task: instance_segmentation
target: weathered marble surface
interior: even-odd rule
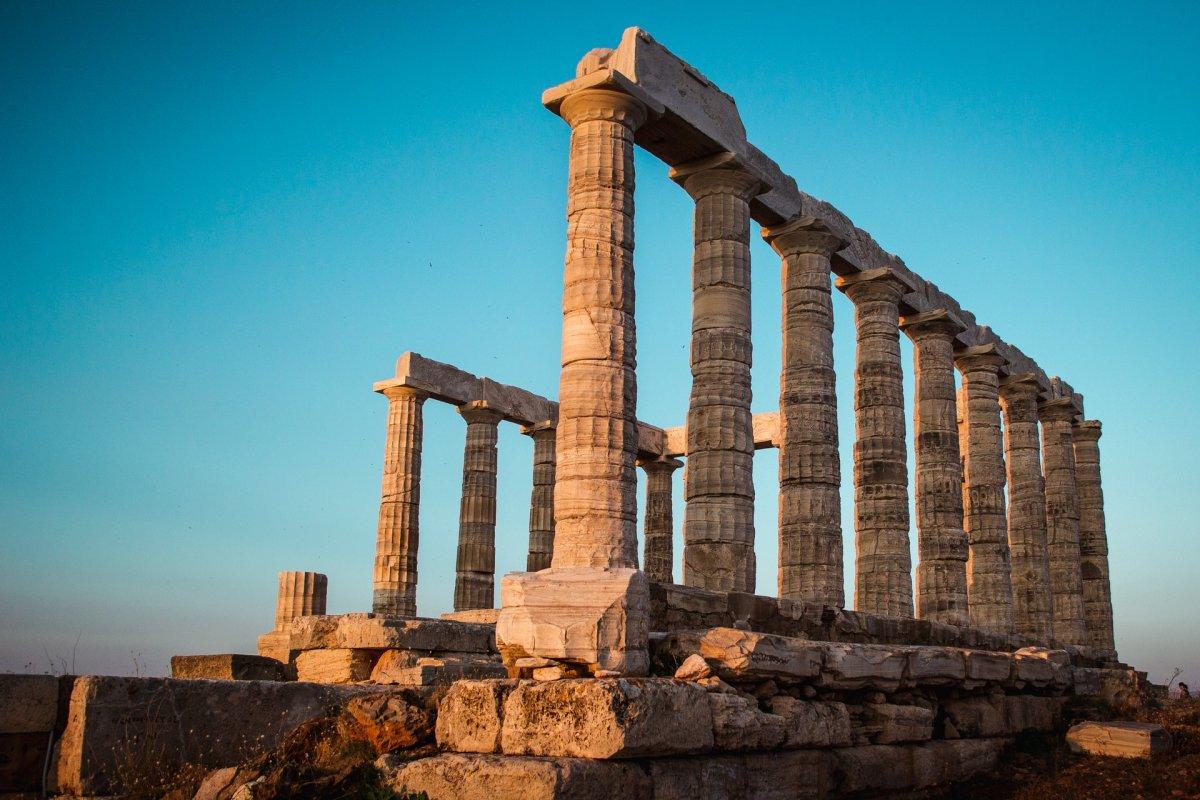
[[[1082,752],[1094,755],[1133,758],[1145,758],[1170,750],[1172,746],[1171,736],[1164,727],[1157,724],[1130,722],[1083,722],[1071,727],[1067,734],[1068,745],[1075,752]]]
[[[1079,534],[1086,645],[1115,659],[1116,655],[1113,630],[1113,615],[1109,571],[1108,547],[1100,469],[1099,439],[1101,435],[1101,423],[1093,420],[1077,422],[1072,429],[1075,460],[1077,493],[1080,517]]]
[[[417,561],[419,541],[419,517],[423,423],[423,405],[426,393],[403,385],[375,389],[388,397],[387,435],[385,447],[381,495],[373,576],[373,593],[372,610],[376,613],[393,616],[416,616]]]

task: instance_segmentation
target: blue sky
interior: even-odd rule
[[[247,651],[272,622],[276,570],[313,569],[329,574],[331,612],[368,608],[386,402],[369,389],[406,349],[554,397],[557,387],[567,127],[539,106],[540,90],[570,78],[586,50],[616,44],[625,26],[641,25],[736,97],[750,136],[809,192],[834,202],[883,244],[1085,395],[1089,416],[1099,418],[1119,651],[1160,680],[1178,666],[1200,684],[1200,503],[1196,486],[1200,225],[1200,12],[1194,4],[759,4],[612,4],[456,4],[454,14],[393,4],[4,4],[0,11],[1,154],[0,431],[0,670],[44,669],[74,658],[76,671],[164,673],[171,653]],[[639,416],[662,425],[679,424],[687,408],[691,202],[650,155],[637,155]],[[427,404],[419,611],[432,616],[451,604],[464,423],[450,407]],[[524,565],[532,443],[511,426],[501,427],[498,570]],[[780,317],[777,258],[759,241],[754,246],[755,410],[777,407]],[[775,454],[757,457],[759,592],[775,592]],[[836,347],[848,523],[853,335],[850,302],[835,296]]]

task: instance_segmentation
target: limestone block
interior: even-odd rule
[[[655,759],[648,765],[654,800],[790,800],[821,800],[829,795],[829,760],[824,753],[812,751],[790,751],[786,752],[724,756],[705,756],[689,758]]]
[[[181,655],[171,657],[172,678],[188,679],[247,680],[284,680],[284,667],[278,660],[267,657],[239,654],[217,654],[215,655]]]
[[[987,739],[964,739],[948,741],[929,741],[913,747],[914,779],[918,787],[939,786],[966,780],[978,774],[989,771],[995,767],[1002,751],[1010,740],[1003,738]]]
[[[89,676],[76,678],[70,697],[67,723],[61,739],[57,776],[62,795],[107,795],[117,788],[113,783],[133,762],[169,775],[186,763],[212,768],[234,765],[278,744],[284,735],[306,720],[337,713],[350,698],[387,691],[367,686],[335,686],[296,682],[239,681],[207,681]]]
[[[347,741],[365,741],[379,754],[412,747],[429,741],[433,738],[434,726],[433,715],[423,702],[408,698],[398,692],[389,694],[374,694],[350,699],[338,721],[338,730]]]
[[[775,695],[767,704],[772,713],[784,719],[784,737],[783,746],[789,748],[847,747],[851,742],[851,726],[849,713],[845,704],[838,702],[816,702],[800,700],[787,695]]]
[[[307,650],[298,655],[295,661],[298,681],[329,684],[365,681],[371,678],[372,669],[379,656],[378,651],[346,648],[319,650]]]
[[[1005,716],[1007,732],[1013,734],[1025,731],[1052,731],[1060,719],[1062,702],[1059,698],[1029,695],[1006,695],[1004,699]]]
[[[710,749],[713,744],[712,712],[703,689],[695,685],[668,680],[582,679],[520,684],[505,699],[501,740],[502,752],[515,755],[575,756],[587,758],[613,758],[690,753]]]
[[[714,628],[704,633],[699,640],[699,652],[716,670],[719,675],[727,680],[759,680],[769,678],[799,680],[815,677],[819,674],[822,663],[822,651],[820,645],[800,638],[779,636],[729,628]]]
[[[994,767],[1005,744],[1005,739],[979,739],[975,740],[944,740],[905,745],[871,745],[834,750],[834,776],[838,794],[871,793],[900,793],[924,789],[963,780]]]
[[[442,749],[457,752],[491,753],[499,750],[501,733],[503,704],[507,695],[517,684],[517,680],[462,680],[454,683],[438,703],[436,730],[437,742]]]
[[[500,610],[496,608],[485,608],[481,609],[471,609],[456,611],[446,612],[440,615],[440,619],[452,621],[471,623],[480,623],[484,624],[495,625],[499,616]]]
[[[492,755],[467,755],[454,753],[410,761],[396,756],[385,756],[376,762],[390,786],[400,793],[426,793],[431,800],[607,800],[617,797],[627,800],[651,800],[649,779],[637,765],[613,761],[601,761],[573,758],[520,758]]]
[[[258,637],[257,642],[257,649],[260,656],[275,660],[285,665],[289,664],[294,656],[290,643],[291,637],[288,630],[270,631]]]
[[[382,660],[371,672],[370,679],[373,683],[406,686],[432,686],[448,684],[459,680],[496,679],[508,677],[508,671],[500,662],[475,658],[471,659],[457,659],[434,657],[421,657],[415,664],[408,666],[387,665],[381,668]]]
[[[552,568],[535,573],[515,573],[504,576],[501,583],[502,611],[495,630],[498,645],[506,661],[510,663],[521,657],[542,657],[618,671],[626,675],[645,675],[649,668],[648,639],[648,618],[649,588],[644,573],[631,569],[582,568]]]
[[[965,660],[962,651],[951,648],[929,647],[913,647],[910,652],[906,676],[908,681],[917,685],[945,685],[958,683],[966,677]]]
[[[1073,671],[1073,683],[1072,690],[1075,695],[1084,696],[1097,696],[1101,694],[1102,688],[1102,675],[1104,669],[1076,667]]]
[[[294,620],[290,626],[290,645],[293,650],[344,648],[385,650],[390,649],[484,653],[494,652],[494,628],[489,625],[438,619],[416,618],[390,618],[369,614],[344,614],[346,615],[304,617]]]
[[[1132,722],[1083,722],[1071,727],[1067,734],[1067,741],[1072,751],[1104,756],[1135,758],[1147,758],[1155,754],[1169,751],[1172,746],[1170,734],[1162,725]]]
[[[54,730],[58,710],[59,678],[49,675],[2,674],[0,678],[0,734],[42,733]]]
[[[715,747],[720,751],[769,750],[780,745],[785,738],[785,721],[782,716],[761,711],[756,700],[737,694],[709,693],[707,697],[712,712]]]
[[[860,719],[866,734],[874,743],[881,744],[922,741],[932,738],[934,714],[932,710],[917,706],[883,703],[863,706]]]
[[[1023,653],[1016,653],[1013,657],[1013,679],[1023,681],[1038,687],[1049,685],[1055,678],[1055,665],[1050,661],[1035,654]]]
[[[1005,681],[1009,679],[1013,670],[1014,659],[1012,654],[970,649],[963,650],[967,673],[966,677],[970,680],[983,681]]]
[[[967,738],[1004,736],[1008,731],[1006,704],[1002,698],[982,697],[963,698],[946,700],[939,704],[941,709],[960,737]]]
[[[890,692],[899,686],[910,658],[909,648],[856,644],[821,643],[824,653],[824,665],[820,678],[821,684],[836,689],[856,689],[870,687]]]

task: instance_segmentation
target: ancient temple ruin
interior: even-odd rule
[[[282,572],[274,628],[259,638],[259,655],[179,658],[176,676],[234,679],[272,674],[277,683],[256,691],[256,708],[314,709],[404,687],[404,702],[424,706],[427,739],[439,752],[380,759],[391,784],[439,798],[518,797],[742,798],[883,796],[960,780],[991,766],[1016,734],[1054,729],[1071,701],[1121,698],[1145,686],[1145,676],[1116,661],[1096,420],[1085,419],[1082,396],[881,246],[833,205],[809,195],[748,138],[732,98],[640,29],[630,28],[615,48],[587,52],[572,79],[543,93],[542,104],[570,126],[561,375],[557,401],[408,352],[375,388],[388,402],[371,613],[326,615],[323,574]],[[653,153],[695,203],[689,403],[686,419],[649,422],[637,417],[633,148]],[[451,403],[464,417],[465,437],[454,611],[432,620],[418,615],[419,531],[424,403]],[[777,411],[751,413],[750,241],[753,223],[780,258],[783,356]],[[497,428],[512,423],[533,439],[527,571],[503,576],[495,609]],[[59,783],[77,794],[103,794],[113,783],[82,721],[63,736]],[[778,532],[755,531],[752,459],[761,448],[779,449]],[[837,397],[833,359],[834,289],[854,304],[854,397]],[[103,684],[76,685],[69,702],[72,716],[113,714]],[[853,476],[840,474],[838,402],[854,407]],[[684,488],[682,575],[674,574],[672,492],[680,479]],[[756,551],[778,546],[778,586],[755,586]],[[854,534],[853,598],[844,596],[843,535]],[[915,370],[915,410],[910,439],[902,387],[905,368]],[[913,340],[915,363],[901,363],[900,334]],[[841,519],[842,493],[853,493],[853,519]],[[638,468],[646,473],[646,498],[636,498]],[[911,564],[909,536],[915,522],[917,560]],[[915,476],[907,474],[908,447],[915,449]]]

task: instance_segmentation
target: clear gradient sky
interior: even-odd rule
[[[694,3],[429,4],[371,3],[4,3],[0,8],[0,154],[0,419],[0,670],[44,670],[75,658],[75,671],[165,673],[172,653],[253,652],[255,636],[272,626],[276,571],[303,568],[329,574],[331,612],[368,609],[386,405],[369,387],[408,349],[553,397],[557,392],[567,127],[539,106],[540,90],[573,77],[576,60],[592,47],[615,46],[625,26],[640,25],[736,97],[751,138],[811,193],[830,200],[912,266],[1085,395],[1088,415],[1104,422],[1101,447],[1119,653],[1162,681],[1179,665],[1200,685],[1200,489],[1197,484],[1200,299],[1200,7],[1193,3],[710,4]],[[690,201],[652,156],[637,156],[639,417],[667,426],[682,422],[688,397]],[[464,423],[450,407],[427,403],[418,600],[424,616],[447,610],[452,594]],[[501,430],[498,571],[524,567],[532,443],[507,424]],[[754,243],[755,410],[777,407],[780,303],[777,257]],[[775,453],[757,456],[759,592],[775,592]],[[850,302],[836,295],[836,346],[848,525],[853,344]]]

